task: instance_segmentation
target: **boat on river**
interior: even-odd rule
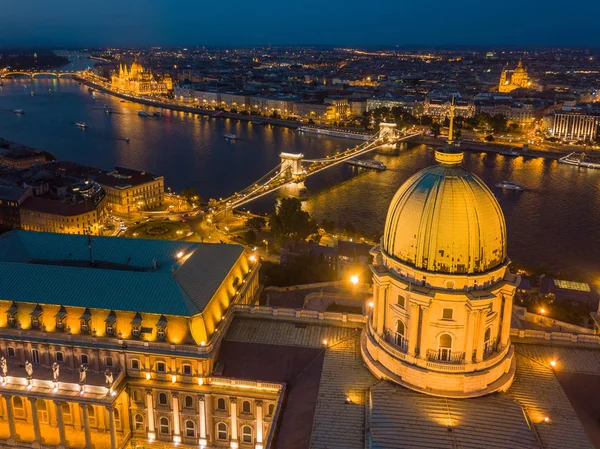
[[[224,134],[224,138],[228,140],[237,140],[237,136],[234,134]]]
[[[559,159],[559,162],[564,164],[573,165],[580,167],[598,169],[600,169],[600,163],[593,162],[584,160],[586,156],[584,152],[580,154],[573,152]]]
[[[77,122],[76,121],[75,126],[80,128],[85,129],[87,128],[87,126],[85,122]]]
[[[382,162],[374,160],[355,160],[351,159],[346,161],[347,164],[363,168],[367,168],[376,170],[381,171],[388,169]]]
[[[147,117],[150,115],[147,112],[143,111],[139,111],[138,114],[139,116],[143,117]]]
[[[26,112],[22,109],[14,109],[13,112],[18,115],[22,115]]]
[[[496,184],[495,186],[502,189],[507,190],[517,191],[521,192],[525,190],[525,188],[517,183],[506,180]]]
[[[518,150],[518,149],[513,147],[509,149],[500,151],[499,153],[506,156],[514,156],[512,157],[520,156],[521,154]]]

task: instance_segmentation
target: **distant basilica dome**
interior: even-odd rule
[[[436,151],[436,160],[441,164],[423,169],[406,181],[396,193],[389,206],[381,248],[389,256],[416,269],[433,272],[456,274],[482,273],[502,265],[507,258],[506,243],[506,226],[501,208],[491,191],[479,177],[462,169],[459,165],[462,161],[463,154],[449,148],[444,151]]]

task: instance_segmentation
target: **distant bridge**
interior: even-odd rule
[[[393,146],[401,142],[409,140],[419,135],[421,133],[403,133],[398,131],[395,124],[381,123],[379,132],[373,135],[370,139],[355,147],[321,159],[304,159],[304,155],[299,153],[280,153],[281,162],[270,171],[254,183],[241,191],[227,198],[222,199],[216,204],[215,213],[234,209],[242,206],[252,201],[275,191],[288,184],[304,182],[306,178],[328,168],[377,149]]]
[[[15,77],[19,76],[26,77],[33,79],[38,76],[52,76],[57,78],[76,75],[78,72],[56,70],[54,71],[51,70],[47,71],[37,71],[17,70],[3,69],[0,73],[0,79],[3,78]]]

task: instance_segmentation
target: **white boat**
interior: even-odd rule
[[[142,117],[147,117],[149,116],[148,113],[147,113],[144,111],[140,111],[139,110],[138,115]]]
[[[516,183],[509,181],[505,180],[495,185],[496,187],[501,188],[505,190],[509,190],[518,191],[520,192],[525,190],[526,189],[522,186]]]
[[[18,115],[23,115],[25,113],[23,109],[14,109],[13,112]]]
[[[75,125],[76,126],[80,128],[85,129],[87,128],[87,126],[85,122],[76,122]]]
[[[230,140],[237,140],[237,136],[234,134],[224,134],[224,138]]]
[[[351,159],[346,161],[347,164],[360,167],[363,168],[368,168],[377,170],[382,171],[387,169],[387,167],[382,162],[374,160],[355,160]]]
[[[585,160],[585,153],[578,154],[575,152],[570,153],[570,154],[559,159],[559,162],[562,163],[587,168],[600,169],[600,163],[596,163]]]
[[[31,97],[32,96],[35,96],[35,92],[31,91],[33,92],[30,92]]]
[[[260,120],[251,120],[251,123],[255,125],[263,125],[264,123],[264,121]]]

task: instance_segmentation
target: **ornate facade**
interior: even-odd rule
[[[239,246],[231,245],[204,245],[195,243],[146,241],[97,237],[89,249],[86,237],[14,231],[0,237],[0,413],[0,446],[36,447],[123,448],[156,443],[198,448],[263,448],[278,412],[283,384],[232,379],[214,375],[214,358],[231,317],[233,306],[247,304],[256,292],[258,282],[257,267]]]
[[[145,69],[136,60],[129,69],[126,64],[121,64],[118,73],[113,73],[111,80],[111,88],[115,90],[138,95],[165,95],[169,93],[173,90],[173,85],[172,80],[168,74],[161,77],[155,77],[149,69]]]
[[[440,165],[427,168],[414,175],[398,190],[389,207],[383,239],[373,250],[373,293],[372,312],[362,339],[363,357],[373,374],[418,391],[434,395],[452,397],[476,397],[496,391],[504,391],[511,385],[515,371],[514,353],[509,340],[512,301],[519,279],[507,271],[506,234],[504,218],[499,205],[487,186],[476,176],[460,168],[463,154],[450,148],[435,154]]]
[[[511,71],[503,68],[500,79],[498,90],[500,92],[509,92],[521,88],[532,88],[532,83],[527,72],[520,59],[517,68]]]

